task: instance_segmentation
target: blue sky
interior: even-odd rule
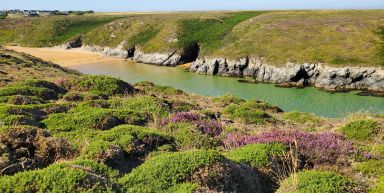
[[[49,9],[72,10],[85,10],[108,11],[173,11],[196,10],[263,10],[286,9],[384,9],[384,0],[0,0],[0,10],[5,9],[13,9],[17,8],[22,9]]]

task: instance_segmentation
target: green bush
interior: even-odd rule
[[[357,164],[356,169],[356,170],[361,172],[367,175],[372,176],[384,176],[384,160],[367,160],[369,161],[362,162]]]
[[[83,105],[80,105],[74,108],[73,108],[66,113],[62,113],[52,114],[46,119],[41,122],[50,130],[55,131],[64,131],[83,130],[88,129],[105,130],[110,129],[118,125],[126,123],[130,124],[139,125],[144,125],[147,121],[148,117],[146,113],[139,112],[130,110],[105,108],[91,107]]]
[[[234,149],[226,153],[225,156],[230,159],[236,162],[245,163],[249,164],[253,167],[255,168],[260,167],[268,167],[270,163],[272,155],[273,156],[281,155],[286,150],[286,146],[282,144],[250,144],[252,145],[248,145]]]
[[[273,122],[275,119],[265,111],[271,111],[276,112],[280,111],[279,109],[268,104],[263,102],[257,101],[248,101],[246,102],[238,105],[234,104],[227,107],[224,111],[224,113],[230,117],[232,119],[237,119],[244,123],[249,124],[263,124],[267,122]]]
[[[217,147],[221,145],[221,141],[219,139],[205,135],[198,131],[195,125],[191,123],[170,123],[163,127],[163,130],[167,132],[167,133],[175,138],[175,142],[178,148],[181,149],[211,149]]]
[[[128,192],[162,192],[186,181],[187,176],[199,168],[204,166],[208,166],[216,162],[223,160],[223,156],[219,153],[215,151],[200,151],[193,151],[170,153],[165,153],[151,158],[128,174],[119,179],[119,184]]]
[[[353,139],[361,141],[368,140],[375,136],[377,134],[378,130],[378,125],[376,121],[372,120],[357,120],[359,121],[354,121],[348,124],[341,128],[341,130],[346,137],[350,139]]]
[[[166,134],[158,131],[147,128],[136,126],[126,125],[122,125],[106,131],[101,131],[94,133],[91,139],[89,144],[85,147],[81,153],[82,156],[88,158],[93,158],[97,155],[103,154],[111,146],[116,146],[123,150],[128,154],[145,154],[152,150],[164,144],[172,142],[172,138]],[[148,152],[140,152],[143,150]]]
[[[0,88],[0,96],[11,96],[18,95],[29,96],[33,96],[38,97],[44,100],[50,100],[57,99],[59,94],[63,93],[66,91],[53,83],[41,80],[27,80],[18,83],[12,84],[2,88]]]
[[[215,97],[213,100],[213,102],[218,103],[220,106],[225,107],[232,104],[236,104],[238,105],[246,101],[247,100],[241,99],[233,95],[223,95],[225,96]]]
[[[115,176],[114,172],[106,167],[106,166],[89,161],[76,161],[74,162],[55,164],[43,169],[17,173],[12,176],[6,176],[0,177],[0,192],[74,192],[113,192],[120,191],[118,187],[114,185],[110,178],[111,176]]]
[[[72,79],[67,82],[65,86],[72,90],[83,91],[88,91],[96,95],[102,95],[107,96],[119,94],[132,94],[134,91],[133,87],[129,84],[119,79],[114,78],[112,77],[101,75],[86,75],[88,76],[83,76]]]
[[[199,185],[197,184],[192,183],[188,182],[184,183],[178,184],[174,186],[167,190],[167,192],[172,193],[191,193],[195,192],[195,190],[199,188]]]
[[[306,124],[311,126],[315,126],[318,125],[324,121],[324,120],[314,115],[309,113],[293,111],[294,112],[287,112],[283,114],[283,118],[289,121],[300,124]]]
[[[179,94],[183,94],[184,92],[180,90],[169,86],[165,86],[157,85],[151,82],[147,81],[141,81],[143,82],[139,82],[134,85],[135,87],[145,93],[150,94],[165,94],[170,95]]]
[[[342,176],[331,172],[319,171],[304,171],[298,173],[294,176],[292,175],[281,183],[280,187],[277,191],[277,193],[307,193],[311,192],[322,193],[338,193],[359,192],[351,190],[356,190],[356,183],[351,180],[346,178]]]

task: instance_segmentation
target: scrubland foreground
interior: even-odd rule
[[[21,53],[0,48],[0,192],[223,192],[306,192],[322,192],[326,193],[359,192],[379,193],[384,191],[384,129],[384,115],[355,114],[342,119],[325,119],[311,114],[298,112],[284,112],[278,107],[256,100],[247,101],[231,96],[213,98],[188,94],[174,88],[156,85],[149,82],[140,82],[133,85],[112,77],[84,75]]]

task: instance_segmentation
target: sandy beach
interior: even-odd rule
[[[15,46],[8,46],[5,48],[19,52],[23,52],[34,56],[42,59],[48,61],[67,67],[72,67],[70,66],[85,64],[89,64],[107,61],[109,62],[114,61],[120,61],[124,59],[105,57],[98,53],[85,50],[81,48],[77,48],[69,50],[66,50],[58,48],[35,48]]]

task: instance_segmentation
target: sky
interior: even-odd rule
[[[0,0],[0,10],[7,9],[40,9],[76,10],[114,11],[185,11],[208,10],[268,10],[291,9],[384,9],[384,0],[32,0]]]

